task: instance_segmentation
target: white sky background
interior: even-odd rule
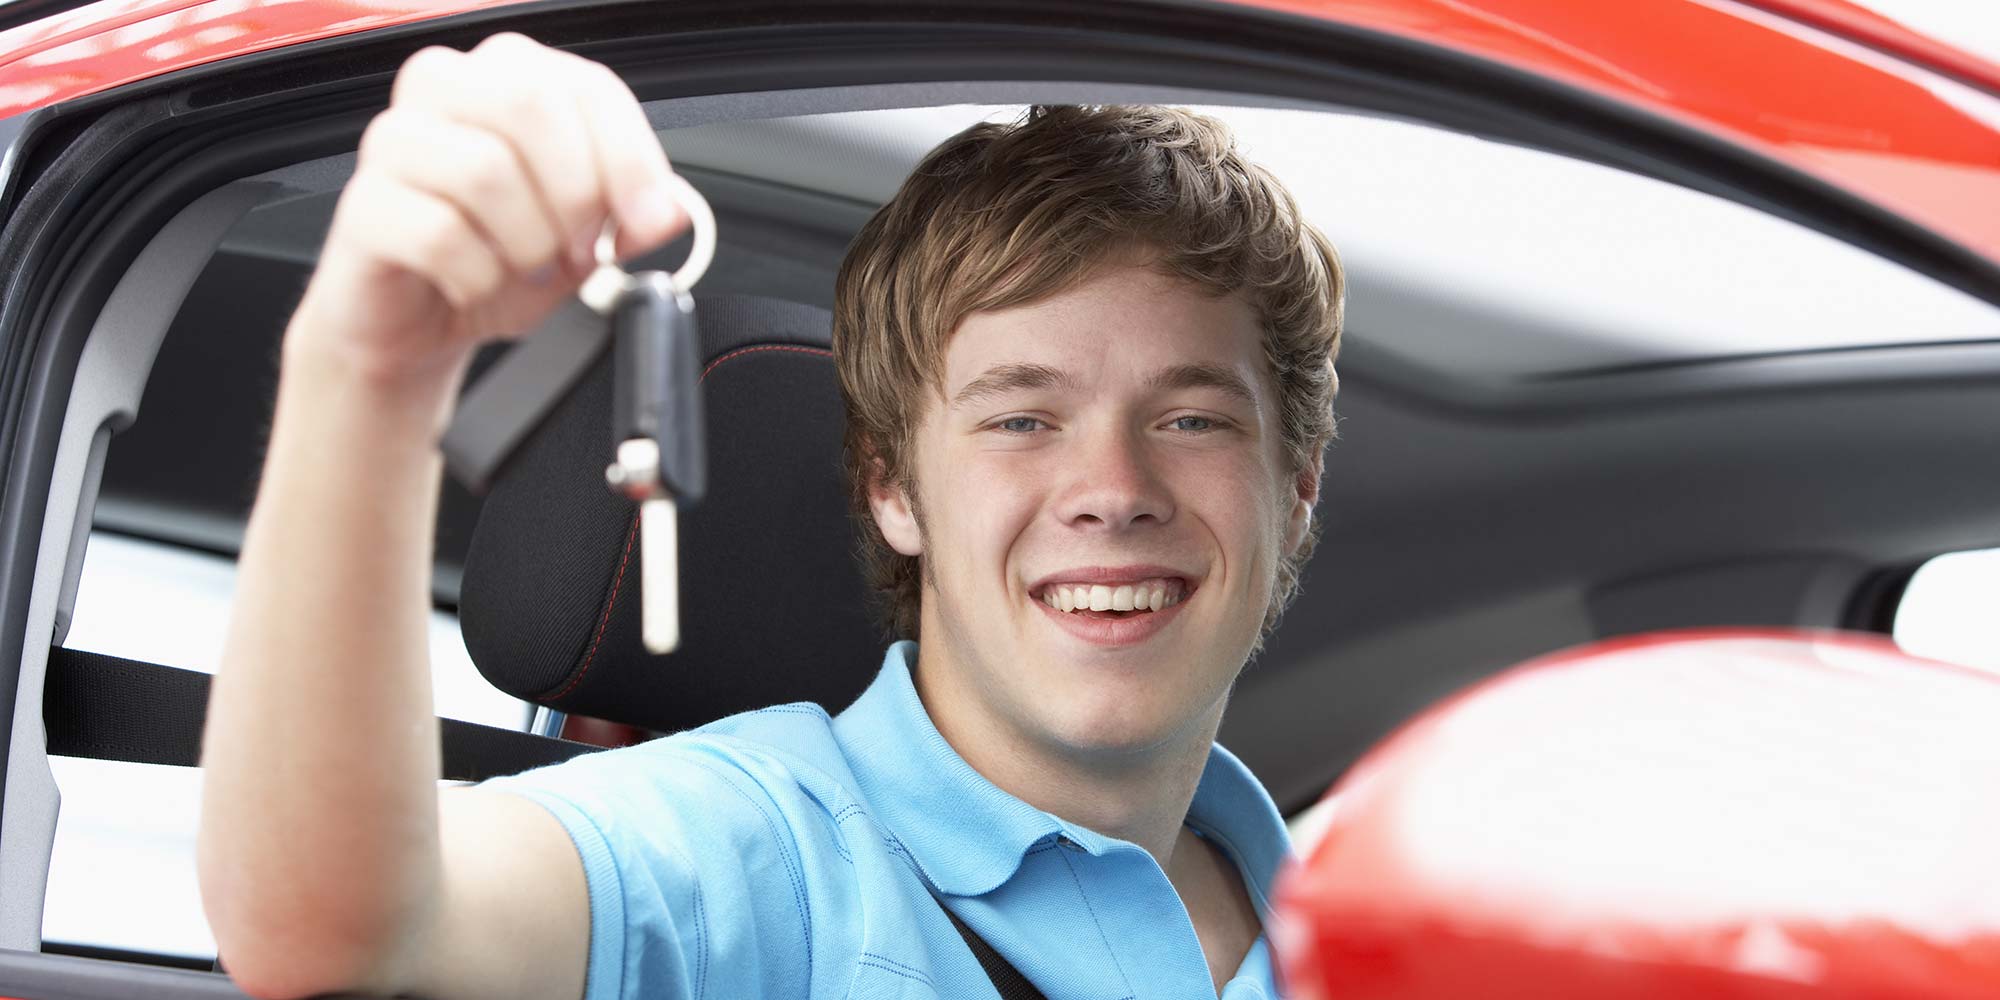
[[[216,948],[201,909],[193,859],[201,776],[199,769],[58,757],[50,760],[62,798],[44,913],[45,939],[193,956],[212,956]],[[219,661],[235,584],[236,564],[227,558],[96,532],[89,543],[66,646],[210,673]],[[442,716],[518,730],[527,727],[525,704],[493,688],[474,668],[453,617],[434,611],[430,629],[434,708]]]
[[[1932,36],[1996,64],[2000,64],[2000,5],[1991,0],[1848,0],[1853,4],[1870,9],[1915,30]]]

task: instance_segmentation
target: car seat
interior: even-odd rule
[[[871,624],[867,591],[859,571],[841,463],[842,408],[830,351],[831,313],[816,307],[755,296],[719,295],[698,299],[709,471],[708,495],[679,515],[683,644],[670,655],[652,656],[640,644],[635,504],[607,488],[603,471],[612,458],[610,354],[600,359],[494,477],[467,551],[459,606],[464,637],[475,664],[492,683],[514,696],[558,710],[666,733],[691,728],[736,712],[792,701],[813,701],[836,713],[856,698],[874,677],[888,637]]]

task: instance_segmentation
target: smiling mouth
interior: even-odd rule
[[[1114,584],[1052,583],[1043,587],[1037,599],[1055,610],[1085,618],[1116,619],[1140,617],[1172,607],[1184,601],[1190,593],[1187,582],[1180,577],[1161,577]]]

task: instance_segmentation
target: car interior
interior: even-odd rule
[[[1160,102],[1199,107],[1229,122],[1246,151],[1281,177],[1340,250],[1349,281],[1335,441],[1323,485],[1323,538],[1298,600],[1239,682],[1219,740],[1249,764],[1287,815],[1304,816],[1357,756],[1426,704],[1523,659],[1606,636],[1696,626],[1783,626],[1888,631],[1909,578],[1931,556],[2000,545],[2000,294],[1905,250],[1868,217],[1745,182],[1735,170],[1634,140],[1619,153],[1610,128],[1547,106],[1489,118],[1360,86],[1312,90],[1249,73],[1224,76],[1017,63],[998,58],[929,80],[803,71],[792,86],[709,77],[684,88],[632,71],[667,154],[717,211],[716,261],[697,289],[711,489],[681,520],[684,648],[663,658],[643,652],[628,579],[633,509],[602,482],[610,451],[608,358],[589,368],[483,495],[449,482],[440,506],[433,582],[440,713],[470,723],[611,745],[677,731],[750,707],[805,699],[837,711],[871,679],[886,638],[869,620],[839,468],[840,404],[827,349],[834,275],[849,239],[933,145],[974,122],[1012,118],[1034,103]],[[381,95],[383,55],[316,132],[271,133],[260,156],[147,183],[181,198],[93,233],[129,249],[97,278],[98,306],[69,319],[73,372],[50,434],[52,472],[21,672],[101,721],[88,738],[52,733],[44,781],[9,779],[1,869],[11,927],[31,919],[48,951],[207,970],[214,957],[192,891],[191,830],[159,816],[192,811],[193,769],[136,763],[195,751],[113,745],[120,726],[152,732],[160,706],[199,698],[200,683],[143,669],[212,670],[233,559],[255,490],[284,325],[312,270],[367,110]],[[114,933],[96,884],[141,870],[171,883]],[[474,778],[545,760],[467,732],[455,777]],[[305,100],[269,79],[242,75],[208,89],[209,107]],[[675,245],[631,266],[672,267],[686,248]],[[179,804],[132,806],[168,785]],[[505,360],[490,348],[470,381]],[[47,901],[15,890],[47,882]]]

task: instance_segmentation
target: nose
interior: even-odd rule
[[[1117,531],[1147,523],[1159,524],[1169,521],[1175,512],[1172,498],[1141,435],[1128,429],[1106,427],[1078,435],[1065,463],[1063,485],[1055,510],[1058,517],[1069,526]]]

